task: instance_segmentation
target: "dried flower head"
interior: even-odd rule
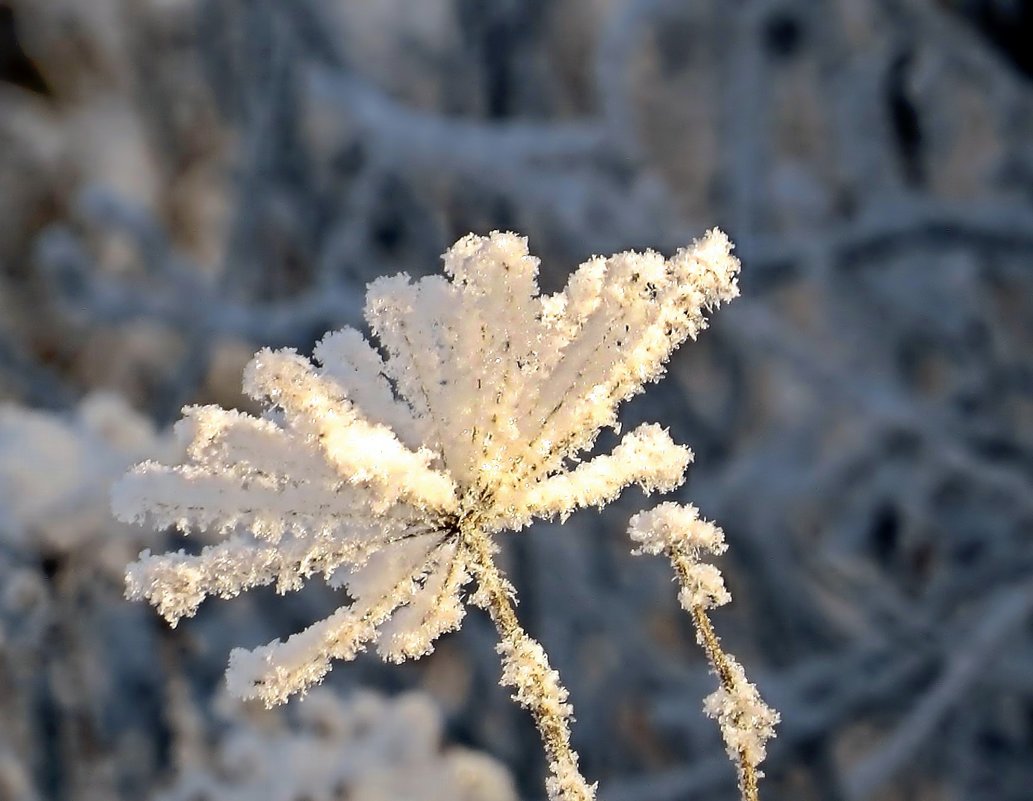
[[[144,555],[128,572],[128,595],[149,600],[172,623],[192,614],[207,595],[230,597],[254,585],[273,584],[281,591],[294,590],[315,573],[344,584],[354,602],[288,640],[231,655],[230,686],[237,694],[276,703],[322,679],[334,659],[350,659],[373,641],[387,660],[398,661],[428,653],[439,635],[459,626],[464,613],[463,588],[473,578],[478,586],[470,601],[488,609],[499,628],[506,680],[535,715],[551,758],[556,797],[588,797],[591,789],[569,790],[577,759],[566,743],[569,706],[544,657],[515,621],[511,588],[493,564],[494,533],[522,528],[538,517],[565,517],[579,507],[605,504],[633,482],[650,492],[679,486],[692,455],[657,425],[644,425],[625,435],[613,452],[576,464],[604,427],[615,427],[617,405],[660,376],[673,349],[706,326],[704,312],[735,296],[738,265],[726,236],[715,229],[668,260],[652,251],[592,259],[577,269],[563,292],[542,296],[537,287],[538,260],[528,255],[526,239],[507,233],[464,237],[444,255],[445,276],[380,278],[369,286],[365,313],[380,350],[351,328],[330,334],[315,347],[314,362],[290,350],[261,350],[245,370],[244,390],[268,409],[261,419],[213,407],[189,407],[177,428],[186,443],[188,462],[174,467],[142,463],[114,489],[114,507],[119,518],[158,525],[222,530],[229,538],[196,554]]]

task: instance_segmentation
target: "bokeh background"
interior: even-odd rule
[[[122,567],[142,549],[197,547],[180,537],[126,528],[109,519],[106,487],[129,463],[170,452],[168,428],[189,401],[248,407],[239,393],[240,368],[259,345],[310,347],[325,330],[360,321],[364,284],[380,274],[436,272],[440,253],[461,234],[507,228],[528,235],[550,292],[586,256],[632,247],[671,250],[717,224],[738,243],[744,294],[674,358],[668,378],[626,408],[625,421],[660,420],[697,452],[689,483],[678,495],[724,526],[732,548],[722,562],[735,602],[714,615],[718,629],[783,718],[761,793],[769,801],[1031,801],[1033,785],[1033,8],[1013,0],[0,0],[0,649],[0,800],[181,799],[185,801],[396,801],[541,799],[543,764],[533,727],[500,687],[492,626],[479,612],[420,663],[388,668],[371,656],[333,670],[326,691],[269,714],[233,705],[220,686],[228,650],[284,636],[323,616],[342,600],[318,585],[284,598],[265,591],[206,607],[172,631],[147,607],[122,601]],[[604,801],[732,800],[735,777],[700,700],[713,686],[662,560],[630,559],[624,525],[645,500],[633,491],[605,513],[589,512],[506,539],[504,562],[521,595],[520,614],[562,673],[576,708],[575,744]]]

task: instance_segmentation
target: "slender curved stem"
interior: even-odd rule
[[[568,720],[572,715],[572,708],[566,703],[567,691],[559,682],[558,674],[550,667],[543,649],[521,626],[516,615],[512,588],[493,560],[491,543],[487,536],[475,527],[463,527],[460,540],[469,557],[471,571],[478,583],[478,590],[471,602],[487,610],[498,631],[500,642],[498,649],[503,659],[503,684],[515,688],[514,699],[531,713],[543,743],[551,774],[547,784],[552,801],[593,801],[595,786],[586,782],[578,767],[578,756],[571,746]]]
[[[732,694],[736,693],[736,682],[727,656],[721,647],[720,641],[704,608],[698,605],[691,608],[690,614],[697,633],[697,638],[722,686],[727,693]],[[759,801],[758,773],[755,765],[747,758],[745,753],[740,750],[736,762],[739,778],[742,801]],[[690,580],[690,563],[686,556],[675,549],[667,550],[681,586],[686,586]]]

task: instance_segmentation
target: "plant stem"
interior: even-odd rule
[[[697,638],[722,686],[729,695],[736,695],[736,681],[727,657],[720,645],[720,641],[703,606],[697,605],[691,608],[690,614],[697,633]],[[739,778],[742,801],[759,801],[759,791],[757,769],[740,749],[736,762]],[[681,586],[686,586],[690,581],[690,562],[686,556],[675,549],[667,550]]]
[[[487,610],[495,625],[501,640],[498,649],[503,658],[502,684],[516,688],[513,698],[531,713],[545,749],[551,775],[547,783],[550,799],[566,801],[591,801],[594,797],[594,786],[587,783],[578,769],[578,756],[571,746],[568,722],[572,712],[571,707],[566,703],[567,691],[559,684],[558,675],[550,666],[542,646],[526,633],[516,615],[512,588],[494,562],[490,539],[480,529],[462,527],[462,544],[469,557],[471,570],[478,583],[478,590],[471,602]]]

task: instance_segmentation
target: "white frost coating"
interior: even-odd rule
[[[221,532],[229,538],[196,554],[144,555],[126,576],[129,597],[145,598],[172,622],[193,613],[206,596],[230,597],[253,586],[272,584],[281,592],[292,591],[316,574],[347,587],[354,603],[288,640],[232,656],[229,678],[236,693],[276,703],[322,679],[333,659],[350,659],[373,642],[386,660],[398,661],[428,653],[436,637],[459,626],[476,558],[463,531],[493,532],[523,527],[538,517],[566,516],[581,506],[606,504],[630,484],[664,492],[680,484],[691,455],[656,424],[628,433],[612,453],[577,464],[604,426],[615,426],[617,405],[660,376],[673,349],[705,326],[704,312],[735,296],[738,265],[723,234],[714,231],[668,260],[651,251],[591,259],[577,270],[563,292],[543,298],[537,286],[538,263],[522,237],[504,233],[465,237],[444,255],[445,274],[413,280],[407,275],[377,279],[368,288],[365,313],[377,343],[348,328],[325,336],[310,360],[291,350],[260,350],[245,370],[244,390],[267,408],[262,418],[210,406],[188,407],[176,429],[186,455],[182,464],[141,463],[113,488],[112,508],[122,520]],[[719,595],[701,571],[699,590]],[[506,679],[520,684],[516,658]]]
[[[630,520],[628,534],[639,546],[632,553],[655,555],[668,554],[680,569],[679,604],[690,614],[694,608],[708,609],[728,603],[731,599],[718,567],[699,561],[701,554],[719,555],[727,549],[722,531],[714,524],[700,518],[698,510],[694,506],[665,502],[649,510],[634,515]]]
[[[572,708],[567,702],[568,691],[560,685],[558,673],[550,667],[545,652],[540,644],[525,637],[514,643],[503,642],[496,647],[502,658],[503,670],[501,684],[514,688],[513,699],[524,706],[534,701],[541,695],[552,714],[565,719],[572,715]]]
[[[739,265],[724,234],[716,229],[666,262],[656,252],[617,254],[600,266],[596,260],[583,269],[584,281],[575,288],[583,292],[554,331],[548,331],[542,341],[545,348],[559,348],[563,354],[547,372],[548,380],[535,382],[526,416],[521,423],[523,434],[531,439],[535,456],[516,477],[557,469],[562,460],[590,446],[600,428],[615,425],[617,405],[641,390],[646,382],[659,379],[674,348],[706,327],[704,312],[739,295],[736,281]]]
[[[672,548],[693,555],[704,553],[719,555],[727,550],[722,530],[712,523],[700,518],[698,509],[691,505],[683,505],[672,502],[664,502],[649,510],[634,515],[630,520],[628,532],[631,539],[639,545],[632,553],[639,554],[659,555]]]
[[[369,422],[335,382],[327,376],[316,373],[309,361],[289,350],[275,352],[264,348],[244,370],[244,391],[256,400],[269,402],[283,409],[292,427],[320,446],[329,463],[337,469],[342,478],[353,484],[368,482],[374,491],[377,506],[387,508],[402,497],[438,509],[451,509],[455,503],[455,486],[449,477],[429,467],[434,454],[425,448],[414,452],[405,447],[391,430],[385,426]]]
[[[371,512],[362,505],[364,498],[345,491],[334,491],[312,484],[280,484],[256,475],[243,480],[229,471],[213,471],[205,467],[182,465],[170,468],[151,462],[139,464],[112,488],[112,508],[118,518],[131,522],[149,521],[157,527],[177,526],[183,529],[216,529],[227,531],[246,525],[257,537],[275,541],[286,531],[296,527],[306,530],[330,528],[343,522],[368,519]]]
[[[560,684],[558,672],[551,667],[541,645],[528,637],[521,636],[512,641],[503,641],[496,648],[502,659],[503,671],[500,683],[514,689],[513,699],[526,708],[539,708],[563,729],[563,739],[569,738],[569,722],[572,718],[573,708],[567,701],[568,691]],[[572,753],[570,764],[551,760],[546,785],[550,801],[592,801],[595,797],[596,785],[587,783],[578,770],[577,753]]]
[[[766,742],[776,736],[774,729],[781,717],[762,700],[755,685],[747,680],[742,666],[730,655],[725,656],[732,676],[732,690],[722,686],[704,700],[704,710],[707,715],[718,722],[729,756],[734,760],[742,759],[756,768],[766,757]]]
[[[430,276],[414,284],[406,273],[394,276],[377,278],[368,287],[365,308],[365,316],[372,330],[390,355],[385,365],[386,373],[423,423],[427,439],[424,445],[441,451],[449,441],[443,416],[448,412],[442,392],[452,368],[447,359],[448,333],[445,318],[456,306],[455,290],[439,276]]]
[[[721,572],[716,566],[704,563],[691,563],[687,569],[678,596],[679,603],[685,611],[690,612],[695,608],[708,609],[726,604],[731,601],[731,597],[726,588]]]
[[[420,575],[421,568],[429,564],[429,560],[440,552],[442,538],[440,534],[432,533],[408,538],[373,554],[365,564],[357,565],[343,580],[351,597],[361,604],[373,604],[381,594],[384,586],[394,586],[404,581],[407,576]]]
[[[757,778],[763,776],[757,768],[765,757],[766,742],[774,736],[779,714],[764,703],[755,686],[747,680],[743,668],[732,655],[724,652],[706,613],[711,608],[727,603],[731,600],[718,567],[699,561],[702,554],[718,555],[728,549],[721,530],[713,524],[700,519],[698,510],[693,506],[667,502],[633,516],[629,524],[628,534],[638,546],[632,553],[657,555],[666,554],[674,566],[679,584],[679,603],[692,617],[699,645],[703,648],[720,683],[719,688],[705,699],[704,711],[719,724],[729,756],[738,767],[743,798],[755,798]]]
[[[532,517],[547,517],[558,515],[564,520],[576,509],[592,505],[603,506],[615,499],[626,486],[637,483],[648,495],[655,491],[668,492],[683,483],[685,471],[692,458],[692,453],[687,447],[675,445],[666,430],[655,424],[645,424],[624,436],[619,445],[609,454],[596,457],[568,473],[562,473],[543,480],[528,491],[524,499],[523,518],[511,521],[510,526],[527,525]]]
[[[463,557],[458,555],[456,545],[448,545],[442,548],[437,561],[444,566],[427,576],[422,589],[411,601],[400,609],[381,628],[381,635],[378,641],[378,651],[385,660],[398,663],[410,658],[419,658],[433,651],[435,640],[444,633],[458,629],[465,615],[465,608],[460,595],[461,588],[470,580]]]
[[[451,384],[455,389],[446,407],[459,412],[451,418],[453,432],[470,433],[457,439],[450,465],[463,478],[469,479],[489,464],[503,462],[512,450],[519,447],[520,432],[516,412],[516,405],[541,346],[541,327],[536,318],[540,314],[537,299],[538,260],[528,255],[526,239],[507,232],[486,237],[469,235],[460,240],[444,257],[444,270],[453,277],[465,314],[457,320],[456,333],[459,340],[476,343],[480,352],[477,359],[455,364],[456,380]]]
[[[207,596],[231,598],[251,588],[273,584],[280,594],[300,589],[306,579],[317,573],[328,579],[340,566],[358,561],[364,552],[380,543],[376,537],[345,539],[328,537],[318,544],[306,539],[289,538],[274,545],[261,545],[248,537],[234,536],[219,544],[207,546],[197,555],[187,555],[183,551],[162,555],[153,555],[147,550],[126,570],[126,596],[132,600],[145,599],[153,603],[159,613],[174,627],[182,617],[191,617]]]
[[[396,398],[386,373],[386,366],[372,345],[355,329],[348,328],[328,333],[316,346],[313,353],[314,360],[321,365],[324,373],[336,381],[345,393],[372,421],[386,426],[394,431],[402,442],[412,449],[417,449],[426,437],[425,426],[405,402]]]
[[[300,441],[271,420],[254,417],[237,411],[210,406],[187,406],[183,411],[184,416],[173,428],[192,462],[202,463],[211,470],[243,477],[260,476],[287,483],[317,483],[322,486],[335,487],[343,481],[324,459],[317,448]]]

